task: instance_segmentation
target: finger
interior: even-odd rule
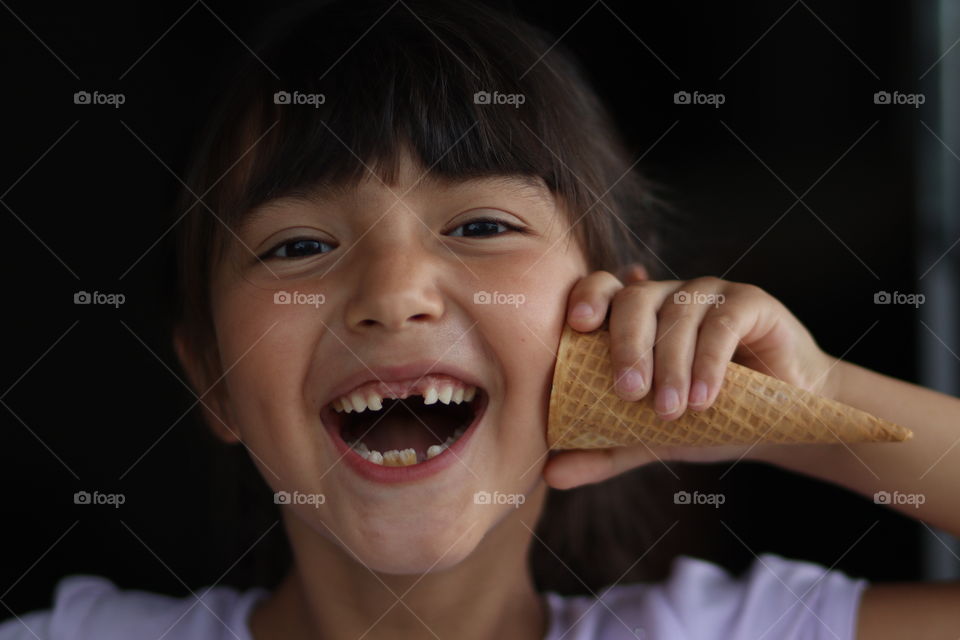
[[[623,275],[619,278],[625,285],[628,284],[644,281],[649,279],[647,268],[640,263],[632,263],[623,268]]]
[[[728,364],[731,360],[741,340],[756,323],[758,316],[758,307],[750,304],[731,304],[732,301],[738,301],[744,297],[735,293],[735,289],[725,288],[723,292],[715,293],[715,303],[708,308],[700,327],[692,369],[692,380],[689,401],[690,407],[696,410],[706,409],[713,403],[722,385]]]
[[[705,316],[701,325],[692,367],[692,377],[688,402],[691,408],[698,411],[708,408],[716,398],[725,376],[727,365],[731,360],[742,336],[742,328],[745,323],[745,319],[725,310],[711,309]]]
[[[611,273],[604,271],[596,271],[580,279],[574,286],[568,298],[567,316],[568,322],[574,329],[584,332],[591,331],[599,327],[603,322],[611,300],[619,289],[623,289],[623,284]]]
[[[569,489],[579,486],[603,481],[619,474],[657,460],[666,459],[650,448],[643,446],[588,450],[573,450],[559,452],[550,459],[543,470],[543,476],[549,486],[558,489]]]
[[[665,296],[676,287],[677,282],[662,282],[646,281],[629,285],[616,293],[610,315],[610,355],[615,377],[615,390],[620,397],[628,401],[636,401],[643,397],[649,389],[653,374],[653,349],[657,324],[657,314]]]
[[[708,308],[704,302],[713,291],[721,288],[721,280],[714,278],[698,278],[684,284],[665,299],[658,316],[657,333],[654,349],[654,408],[661,420],[672,420],[682,415],[686,408],[690,390],[690,377],[700,324]]]

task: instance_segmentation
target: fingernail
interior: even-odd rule
[[[658,390],[655,403],[655,407],[658,414],[662,415],[669,414],[675,411],[679,405],[679,396],[677,390],[672,387],[665,387]]]
[[[631,368],[626,368],[621,370],[619,377],[619,386],[622,392],[627,394],[631,394],[640,390],[643,388],[643,375],[638,371]]]
[[[707,398],[707,391],[708,391],[706,383],[700,380],[696,380],[691,389],[690,400],[690,404],[695,405],[700,405],[705,403]]]
[[[593,316],[593,309],[590,304],[584,302],[580,302],[575,306],[571,312],[571,318],[587,318]]]

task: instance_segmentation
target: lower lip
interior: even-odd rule
[[[474,418],[462,436],[440,454],[416,464],[407,466],[386,466],[369,462],[348,446],[341,436],[339,428],[334,427],[330,422],[324,424],[342,458],[357,474],[366,479],[383,484],[391,484],[417,481],[437,474],[453,464],[460,461],[462,454],[477,428],[479,423],[485,415],[489,399],[487,395],[483,394],[480,405]],[[321,414],[321,421],[325,412],[332,413],[333,409],[327,408]]]

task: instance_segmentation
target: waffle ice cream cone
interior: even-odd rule
[[[565,325],[560,345],[550,398],[547,439],[550,449],[588,449],[634,445],[711,446],[760,442],[779,443],[895,442],[912,438],[910,430],[844,404],[822,397],[780,380],[732,362],[728,364],[721,390],[713,404],[704,411],[686,410],[682,416],[670,422],[662,422],[654,412],[652,392],[635,402],[621,400],[614,392],[614,374],[609,354],[609,334],[605,329],[583,334]]]

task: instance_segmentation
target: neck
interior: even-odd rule
[[[371,640],[435,637],[455,637],[467,640],[494,637],[532,639],[545,637],[548,615],[545,604],[535,590],[527,559],[532,533],[547,491],[542,482],[522,506],[509,514],[485,536],[470,556],[447,570],[415,575],[378,574],[355,560],[352,555],[293,516],[283,515],[294,556],[294,565],[276,590],[256,607],[249,621],[254,640],[361,637]]]

